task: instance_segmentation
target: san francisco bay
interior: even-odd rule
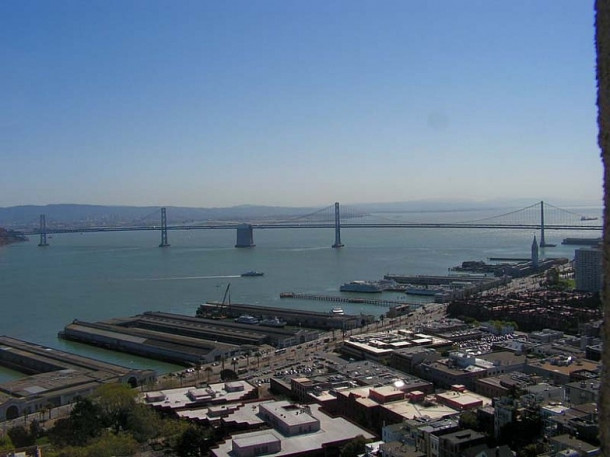
[[[148,310],[194,315],[199,304],[208,300],[221,300],[229,282],[232,302],[328,311],[332,303],[281,299],[279,293],[288,291],[339,296],[339,286],[348,281],[361,279],[376,280],[388,273],[421,274],[447,274],[448,269],[466,260],[486,260],[491,257],[529,257],[532,238],[540,233],[527,230],[473,229],[372,229],[344,229],[342,233],[343,249],[333,249],[334,233],[328,229],[271,229],[254,231],[254,248],[235,249],[235,230],[170,231],[169,236],[170,248],[159,248],[159,232],[65,234],[52,236],[49,247],[38,247],[37,239],[0,248],[0,333],[50,347],[77,353],[124,365],[167,372],[176,366],[57,339],[57,332],[73,320],[95,321],[134,315]],[[558,246],[541,250],[542,257],[573,257],[575,247],[560,245],[564,237],[598,237],[600,232],[546,231],[547,242]],[[346,313],[383,314],[387,309],[371,305],[344,303]],[[420,220],[464,218],[468,215],[427,214],[417,215]],[[384,291],[383,298],[414,302],[414,297]],[[3,368],[0,372],[0,381],[22,376]],[[265,272],[262,277],[240,277],[242,273],[251,270]],[[589,209],[587,214],[599,215],[601,209]]]

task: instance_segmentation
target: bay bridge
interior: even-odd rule
[[[333,249],[343,247],[341,239],[341,229],[474,229],[492,229],[540,231],[540,247],[553,246],[546,243],[544,230],[584,231],[602,231],[602,226],[598,217],[584,215],[540,201],[526,207],[479,219],[463,221],[410,221],[406,218],[412,213],[398,212],[366,212],[355,207],[342,206],[337,202],[327,207],[305,214],[282,218],[278,217],[249,221],[206,221],[194,224],[168,224],[167,208],[163,207],[157,209],[137,222],[130,225],[108,226],[67,226],[63,224],[50,223],[45,214],[40,215],[38,228],[22,230],[25,235],[40,235],[40,246],[48,246],[48,235],[55,234],[104,232],[159,231],[161,236],[160,248],[170,246],[167,232],[179,230],[236,230],[236,247],[254,247],[254,230],[265,229],[334,229]],[[452,211],[451,215],[460,215],[460,211]],[[416,213],[421,217],[422,211]],[[470,212],[475,210],[464,210]]]

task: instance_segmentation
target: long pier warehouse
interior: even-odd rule
[[[215,304],[201,305],[198,317],[159,312],[148,312],[128,318],[119,318],[93,323],[76,320],[66,326],[58,335],[62,338],[147,357],[185,365],[191,365],[219,361],[252,350],[261,345],[268,345],[280,348],[296,345],[319,338],[320,332],[335,329],[351,329],[373,321],[373,316],[334,315],[325,313],[248,305],[232,305],[221,308],[223,318],[219,318],[219,306]],[[288,325],[280,327],[256,325],[235,322],[233,318],[245,314],[256,317],[271,316],[283,320]]]
[[[151,370],[141,370],[131,369],[19,340],[0,335],[0,365],[31,376],[0,384],[0,420],[8,420],[46,409],[50,406],[55,407],[73,402],[75,398],[89,395],[104,383],[122,382],[135,386],[155,380],[155,372]]]

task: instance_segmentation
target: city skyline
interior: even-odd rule
[[[492,200],[519,198],[602,202],[602,168],[597,141],[593,4],[567,1],[517,1],[506,4],[473,1],[461,3],[440,0],[423,4],[402,1],[262,2],[79,2],[8,1],[0,5],[3,67],[0,77],[4,95],[0,112],[1,207],[29,204],[73,203],[111,205],[219,207],[249,204],[280,206],[325,206],[332,202],[361,203],[425,200]]]

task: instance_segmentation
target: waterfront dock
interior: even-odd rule
[[[489,258],[490,261],[505,262],[530,262],[532,258],[523,258],[503,257],[493,257]]]
[[[390,307],[402,305],[413,306],[420,306],[420,304],[401,301],[379,299],[358,297],[346,297],[326,295],[322,295],[290,292],[282,292],[279,298],[286,298],[308,300],[333,302],[363,304],[369,304],[377,306],[385,306]]]
[[[156,376],[155,371],[132,369],[20,340],[0,335],[0,366],[23,373],[25,377],[2,383],[0,387],[0,421],[8,420],[45,410],[50,405],[57,407],[71,403],[77,398],[89,395],[104,383],[125,383],[135,387],[155,380]]]

